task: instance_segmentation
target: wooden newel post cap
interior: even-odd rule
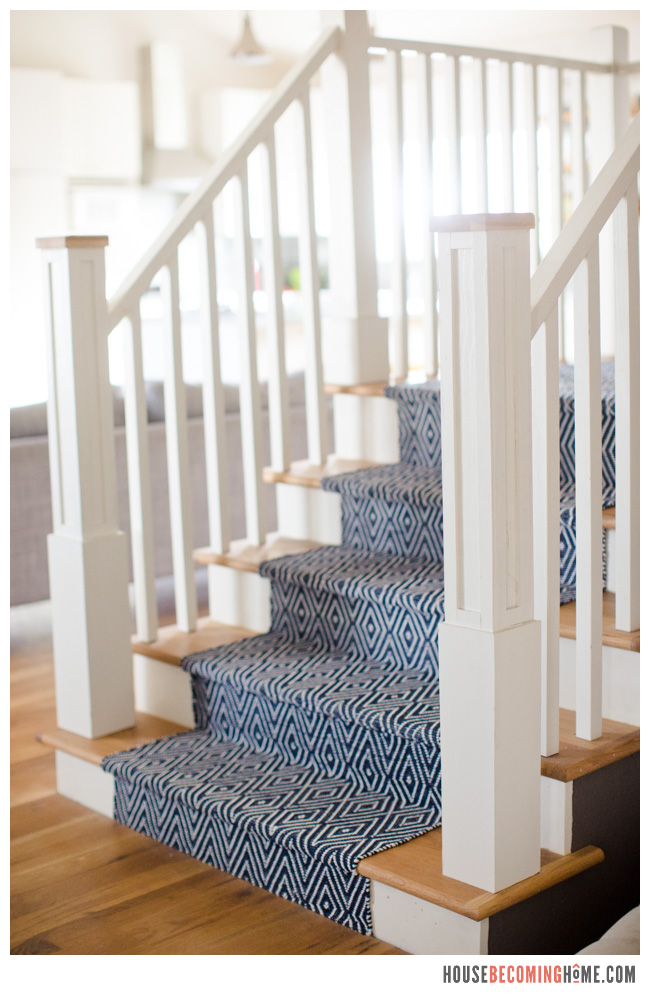
[[[505,230],[522,229],[534,229],[536,224],[535,216],[531,213],[510,213],[506,214],[465,214],[433,217],[430,226],[430,232],[471,232]]]
[[[108,236],[95,236],[70,235],[66,236],[58,236],[38,238],[36,241],[36,247],[40,249],[71,248],[105,248],[109,242]]]

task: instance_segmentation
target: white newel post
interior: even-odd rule
[[[53,534],[48,536],[48,551],[58,725],[62,728],[93,739],[134,725],[134,704],[126,537],[118,528],[112,401],[108,369],[104,252],[108,238],[72,236],[37,240],[38,247],[43,250],[49,387],[48,428],[53,520]]]
[[[529,231],[534,225],[533,214],[461,216],[435,219],[434,230],[439,232],[445,614],[439,637],[442,740],[443,874],[495,892],[540,870],[540,623],[533,620]]]
[[[347,385],[388,381],[389,372],[387,319],[379,317],[377,309],[377,264],[374,216],[368,46],[371,39],[366,10],[335,11],[322,11],[322,27],[340,26],[344,32],[340,48],[326,60],[320,71],[325,117],[330,193],[330,222],[329,255],[330,305],[323,319],[324,382]],[[346,394],[337,394],[334,400],[336,453],[352,458],[382,458],[377,442],[378,424],[384,422],[383,398],[368,400]]]

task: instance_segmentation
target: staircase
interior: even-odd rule
[[[469,215],[437,219],[433,238],[427,200],[426,374],[442,374],[418,385],[409,382],[404,222],[397,223],[391,337],[399,381],[388,384],[388,326],[378,313],[369,159],[369,88],[358,69],[377,45],[384,50],[401,182],[403,51],[416,51],[426,120],[424,165],[431,185],[432,86],[441,56],[449,67],[456,125],[447,136],[450,159],[458,166],[456,208],[460,211],[460,82],[462,57],[475,60],[486,99],[489,59],[503,63],[512,113],[515,76],[525,68],[531,99],[527,138],[532,163],[536,163],[540,112],[536,57],[371,38],[364,14],[339,11],[340,16],[293,71],[110,302],[105,302],[102,238],[45,240],[52,391],[49,407],[54,523],[50,546],[59,732],[49,735],[57,750],[59,790],[117,817],[128,826],[351,927],[420,950],[395,925],[413,916],[439,933],[435,952],[520,952],[503,923],[545,907],[540,895],[555,887],[599,906],[590,929],[616,907],[614,878],[627,875],[635,841],[609,831],[612,812],[631,806],[638,730],[602,717],[602,631],[613,515],[616,523],[616,624],[627,651],[638,647],[638,121],[632,125],[561,231],[561,179],[555,242],[530,281],[529,250],[542,254],[533,214]],[[292,104],[298,109],[300,236],[308,459],[295,462],[289,449],[274,125]],[[158,630],[139,302],[158,273],[164,309],[165,412],[177,627]],[[242,444],[247,540],[231,543],[216,278],[214,206],[228,183],[235,190],[240,330]],[[201,243],[205,433],[211,547],[193,551],[179,284],[179,247],[192,231]],[[317,77],[339,106],[328,145],[342,197],[330,239],[333,310],[320,313],[309,90]],[[131,645],[125,538],[117,527],[106,336],[124,323],[126,424],[137,637]],[[262,467],[248,167],[255,150],[261,150],[266,225],[263,275],[268,296],[270,467]],[[603,300],[615,297],[616,364],[601,357],[599,238],[612,215],[618,264],[603,276]],[[560,649],[575,602],[575,716],[560,710]],[[609,75],[614,90],[622,84],[618,66],[552,59],[547,67],[562,90],[562,73]],[[194,563],[208,564],[211,621],[197,619]],[[598,795],[608,852],[584,833],[594,791]],[[280,536],[266,533],[264,485],[277,485]],[[566,344],[566,298],[573,293],[575,367],[559,363]],[[335,455],[331,454],[324,414],[325,392],[334,393]],[[431,851],[433,872],[423,887],[412,864]],[[176,724],[162,728],[135,717],[134,704]],[[505,116],[504,139],[514,155],[514,121]],[[538,208],[537,170],[530,170],[530,195]],[[441,849],[441,770],[444,774],[444,843]],[[586,149],[582,101],[578,145]]]
[[[103,759],[103,768],[115,777],[115,817],[128,826],[361,932],[371,933],[370,881],[355,871],[361,860],[434,829],[441,822],[441,785],[437,631],[444,614],[440,412],[439,382],[386,389],[399,407],[401,462],[323,478],[322,489],[341,495],[343,545],[323,547],[262,562],[259,573],[271,581],[271,631],[183,657],[181,666],[191,677],[196,729]],[[563,601],[575,598],[575,527],[572,381],[569,369],[562,372],[563,503],[560,523]],[[611,450],[614,412],[611,362],[603,364],[603,438]],[[613,504],[615,495],[611,472],[603,484],[603,503]]]

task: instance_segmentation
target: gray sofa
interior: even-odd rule
[[[49,595],[46,544],[46,536],[52,529],[46,408],[46,403],[11,409],[10,428],[11,569],[10,574],[11,605],[48,599]],[[159,383],[147,383],[148,428],[153,502],[157,577],[167,577],[172,571],[165,438],[163,386]],[[195,548],[209,545],[201,387],[187,385],[188,433]],[[239,395],[238,387],[225,386],[225,396],[229,478],[233,539],[245,536]],[[123,399],[118,389],[114,389],[114,416],[120,526],[129,535],[129,520]],[[293,459],[305,458],[307,451],[303,374],[289,377],[290,418]],[[265,463],[269,461],[268,401],[266,383],[260,386]],[[266,488],[269,531],[276,527],[275,489],[271,486]],[[330,438],[333,432],[331,402],[328,398]]]

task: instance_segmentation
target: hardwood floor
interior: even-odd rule
[[[13,954],[278,954],[290,955],[401,954],[396,948],[348,929],[147,838],[56,794],[53,749],[34,740],[38,730],[55,726],[54,687],[48,612],[42,605],[31,612],[24,606],[12,613],[11,688],[11,948]]]

